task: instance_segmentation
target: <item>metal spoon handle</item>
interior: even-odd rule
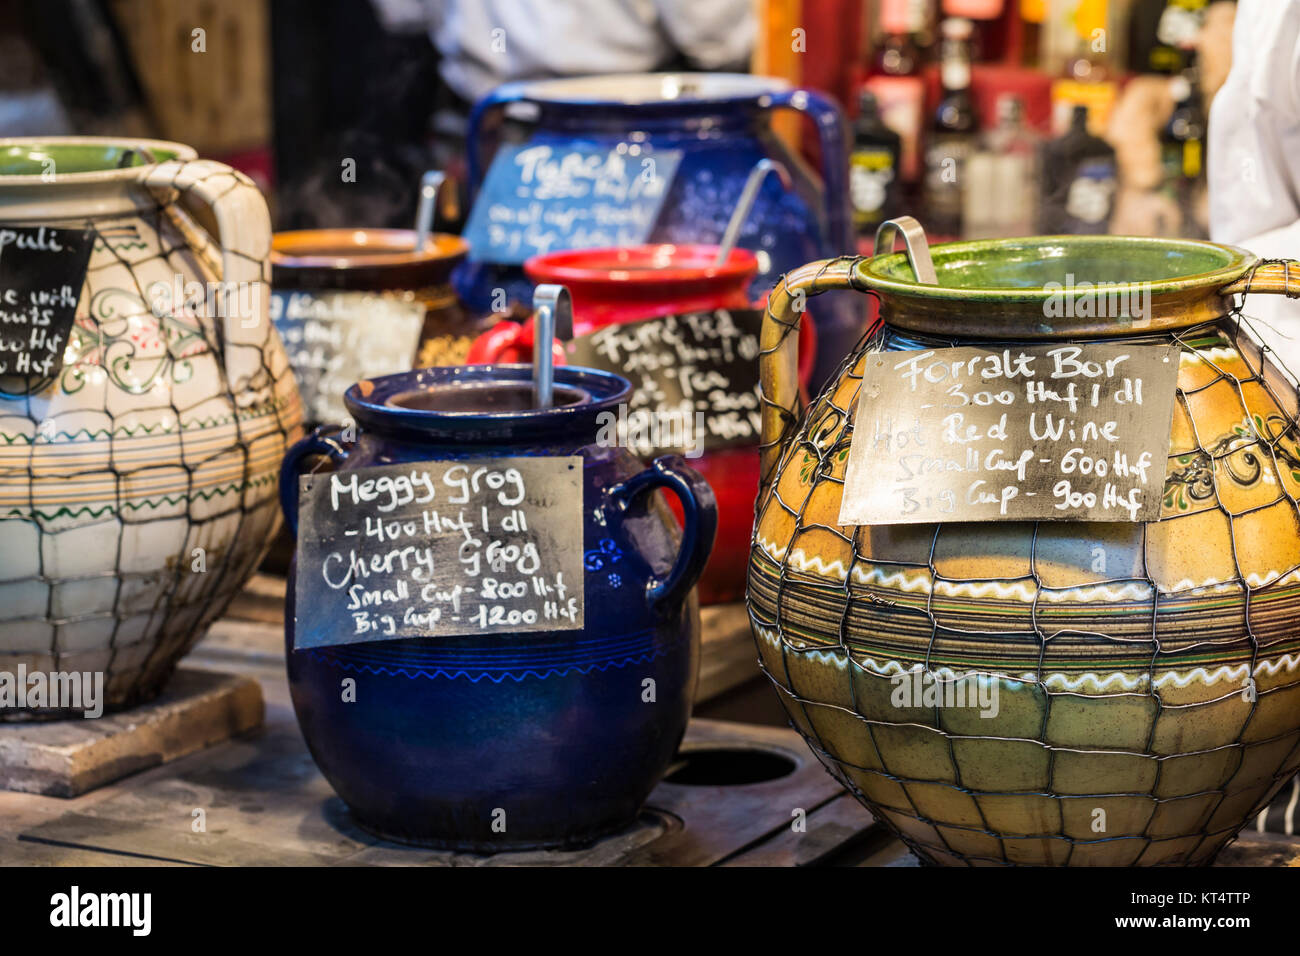
[[[718,266],[725,264],[738,240],[741,229],[751,213],[764,179],[770,172],[778,175],[787,190],[792,186],[789,173],[785,166],[779,162],[764,157],[756,163],[747,178],[736,206],[726,226],[715,261]]]
[[[554,378],[554,365],[553,344],[557,337],[564,342],[573,338],[573,321],[572,300],[566,286],[555,284],[542,284],[537,286],[533,296],[534,326],[533,359],[533,386],[534,408],[548,408],[553,406]]]
[[[446,179],[445,173],[437,170],[429,170],[422,175],[415,227],[415,250],[423,250],[431,234],[438,195]]]

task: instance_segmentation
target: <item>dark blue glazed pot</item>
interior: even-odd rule
[[[585,627],[581,630],[484,636],[440,636],[293,650],[296,567],[290,568],[286,621],[287,674],[296,715],[315,762],[364,828],[390,840],[480,852],[579,845],[628,825],[669,764],[686,728],[698,673],[699,615],[693,587],[708,557],[716,528],[716,505],[708,483],[674,457],[661,458],[647,469],[626,449],[597,446],[598,415],[627,399],[628,383],[617,375],[574,367],[555,369],[557,408],[511,410],[509,400],[529,395],[530,367],[490,365],[424,369],[357,383],[344,399],[358,426],[358,440],[347,449],[321,428],[288,452],[281,473],[281,503],[296,532],[298,475],[308,456],[328,455],[340,471],[404,462],[502,456],[582,456],[584,464]],[[656,489],[670,490],[681,499],[687,522],[680,531]],[[418,391],[436,397],[436,408],[394,406],[392,399]],[[342,702],[343,679],[356,679],[355,702]],[[654,680],[654,702],[644,700],[647,677]],[[505,831],[493,829],[504,810]]]
[[[515,103],[510,112],[531,112],[528,145],[549,145],[559,152],[576,145],[613,150],[622,144],[652,155],[655,150],[680,150],[683,155],[656,224],[645,240],[651,243],[719,243],[749,174],[761,158],[779,161],[792,173],[790,189],[770,175],[764,182],[737,244],[756,253],[761,268],[750,289],[752,298],[761,299],[781,275],[810,260],[854,252],[847,188],[848,145],[843,114],[833,99],[813,91],[795,88],[778,78],[731,74],[682,73],[599,76],[504,84],[475,105],[467,134],[469,187],[472,200],[486,173],[485,119],[494,111]],[[512,300],[530,302],[532,288],[520,267],[483,261],[471,250],[470,259],[459,266],[453,278],[459,294],[471,309],[485,313],[501,306],[492,300],[498,287]],[[865,313],[859,296],[820,298],[814,320],[824,367],[813,372],[816,383],[825,379],[862,334]],[[817,128],[821,157],[820,181],[810,176],[806,165],[789,151],[770,127],[771,112],[782,107],[806,114]]]

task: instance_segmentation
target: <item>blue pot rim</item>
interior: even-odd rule
[[[599,414],[613,411],[632,394],[629,380],[614,373],[577,366],[557,366],[554,371],[554,385],[581,393],[577,402],[540,409],[489,411],[452,411],[421,409],[387,404],[394,397],[424,388],[461,385],[532,384],[532,365],[516,364],[490,364],[423,368],[364,380],[349,387],[344,396],[344,405],[361,426],[382,434],[401,434],[417,438],[447,438],[475,442],[547,435],[567,435],[583,438],[596,429]]]
[[[782,78],[736,73],[714,73],[666,72],[645,74],[635,73],[593,75],[513,82],[499,86],[492,96],[503,101],[514,100],[535,103],[545,107],[560,106],[570,109],[624,109],[696,112],[712,107],[736,106],[745,104],[766,105],[771,97],[788,92],[795,87]],[[597,87],[603,83],[611,86],[662,83],[670,78],[700,84],[700,92],[676,97],[602,93],[569,92],[586,85]]]

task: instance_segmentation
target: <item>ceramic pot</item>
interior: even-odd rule
[[[734,249],[726,264],[715,266],[716,246],[649,245],[640,247],[567,251],[531,258],[524,267],[532,282],[566,285],[574,303],[574,336],[588,334],[604,326],[674,314],[751,307],[746,290],[758,267],[755,257],[748,250]],[[701,605],[742,600],[745,586],[745,563],[753,520],[753,502],[758,486],[758,451],[756,447],[711,450],[692,460],[692,465],[707,479],[718,499],[719,527],[712,558],[698,584]],[[476,341],[470,352],[470,362],[532,362],[533,329],[531,320],[524,323],[500,322]],[[812,323],[801,327],[801,381],[806,381],[816,349]],[[556,362],[564,361],[564,350],[558,342],[555,347]]]
[[[1287,291],[1285,265],[1261,264],[1243,250],[1203,242],[1081,236],[956,243],[933,248],[937,285],[920,284],[904,253],[812,264],[790,274],[772,294],[764,338],[765,442],[769,442],[749,570],[748,604],[761,661],[795,725],[829,770],[927,862],[951,864],[1207,864],[1300,765],[1300,519],[1300,433],[1295,426],[1296,390],[1238,326],[1231,294]],[[1182,350],[1160,520],[1144,524],[1064,521],[837,527],[846,460],[864,362],[878,351],[1062,340],[1177,344]],[[848,287],[880,295],[884,329],[853,355],[810,407],[801,412],[792,374],[796,339],[781,333],[797,320],[791,296]],[[995,717],[967,708],[894,706],[892,677],[918,667],[939,677],[973,673],[1000,697]],[[1095,310],[1047,305],[1073,279],[1117,282],[1117,296],[1151,295],[1143,321],[1092,318]]]
[[[526,366],[465,366],[419,370],[359,383],[344,398],[360,429],[357,443],[348,450],[319,431],[294,447],[286,458],[280,488],[286,516],[295,516],[299,469],[306,455],[328,453],[342,471],[380,464],[502,456],[582,456],[585,625],[581,630],[463,636],[441,635],[294,651],[293,632],[296,570],[291,570],[286,622],[288,674],[295,712],[315,762],[364,828],[391,840],[483,852],[580,844],[628,825],[670,762],[687,724],[698,671],[699,615],[692,589],[707,559],[716,526],[716,506],[707,483],[677,458],[662,458],[646,469],[628,450],[596,446],[597,416],[626,398],[630,386],[619,376],[582,369],[555,369],[556,408],[511,407],[507,401],[528,392],[532,369]],[[419,389],[456,412],[395,406],[389,401]],[[682,534],[654,490],[667,489],[679,497],[689,518]],[[356,702],[340,704],[341,678],[356,678]],[[493,832],[493,808],[507,810],[507,832]],[[641,696],[645,678],[655,680],[656,702],[648,705]]]
[[[280,232],[273,236],[271,259],[273,286],[277,290],[378,292],[405,301],[419,301],[426,311],[419,346],[411,361],[416,366],[463,364],[473,339],[496,321],[494,315],[475,321],[460,304],[450,283],[451,271],[464,259],[469,245],[458,236],[434,233],[423,250],[414,250],[415,231],[402,229],[351,229],[337,228]]]
[[[526,143],[562,152],[574,145],[632,151],[632,156],[677,149],[683,156],[647,243],[718,244],[754,164],[764,157],[780,162],[793,176],[789,189],[774,176],[766,179],[738,244],[757,253],[760,271],[750,283],[750,299],[759,300],[783,273],[813,258],[839,254],[853,248],[847,189],[848,146],[844,117],[833,99],[775,78],[735,74],[664,73],[580,77],[502,85],[474,106],[467,134],[469,188],[472,201],[486,173],[488,119],[498,111],[531,111]],[[531,290],[520,267],[475,258],[457,270],[455,282],[467,304],[482,311],[500,307],[491,300],[499,287],[513,300],[530,302]],[[814,314],[819,339],[833,361],[814,372],[813,380],[819,384],[863,332],[865,309],[851,296],[827,296]],[[820,149],[819,177],[810,176],[806,164],[792,154],[772,130],[772,113],[782,108],[806,114],[816,128]]]
[[[273,485],[285,447],[300,434],[300,405],[284,351],[268,316],[267,261],[271,233],[265,201],[246,176],[175,143],[94,138],[0,140],[0,223],[93,229],[93,249],[60,373],[31,395],[13,381],[0,382],[0,664],[4,670],[103,672],[106,709],[118,709],[152,697],[250,574],[279,523]],[[241,307],[214,311],[201,301],[188,303],[188,283],[210,284],[219,278],[237,288]],[[25,711],[18,716],[58,716],[56,711]],[[194,217],[212,222],[211,239]]]

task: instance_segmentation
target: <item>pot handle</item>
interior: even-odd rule
[[[484,174],[482,167],[481,130],[483,120],[490,111],[524,99],[522,83],[506,83],[495,88],[475,103],[469,116],[466,133],[467,201],[472,205]]]
[[[342,425],[322,425],[294,444],[287,452],[282,463],[279,481],[279,491],[280,505],[291,534],[297,538],[300,463],[305,456],[316,454],[328,455],[335,465],[342,465],[349,453],[337,437],[344,430]]]
[[[679,455],[660,456],[647,468],[631,478],[608,489],[608,493],[621,514],[642,494],[661,488],[672,491],[681,503],[685,519],[683,535],[678,556],[667,576],[661,580],[651,579],[646,592],[647,603],[653,610],[663,605],[674,606],[683,601],[702,573],[712,550],[717,528],[717,507],[714,492],[704,477],[686,464]]]
[[[827,219],[828,235],[833,250],[848,250],[854,248],[848,202],[848,147],[843,114],[833,99],[811,90],[796,88],[772,93],[768,108],[788,108],[807,115],[814,123],[819,138],[821,159],[821,173]]]
[[[216,223],[220,258],[209,240],[180,222],[176,225],[196,247],[196,253],[219,277],[224,286],[223,315],[219,329],[224,369],[231,390],[237,392],[271,383],[272,375],[265,352],[274,334],[269,318],[269,257],[271,246],[271,223],[265,199],[249,177],[225,164],[211,160],[169,160],[144,168],[142,183],[164,207],[180,198],[209,208]],[[250,284],[250,293],[246,298],[233,283]],[[244,313],[240,307],[251,301],[251,313]]]
[[[1279,259],[1260,260],[1240,278],[1219,290],[1222,296],[1255,293],[1282,294],[1290,298],[1300,298],[1300,261]]]
[[[770,292],[760,334],[759,364],[762,410],[760,497],[771,482],[785,443],[793,432],[801,411],[798,376],[798,332],[806,298],[830,290],[868,291],[858,278],[857,265],[865,256],[843,256],[809,263],[786,274]]]

